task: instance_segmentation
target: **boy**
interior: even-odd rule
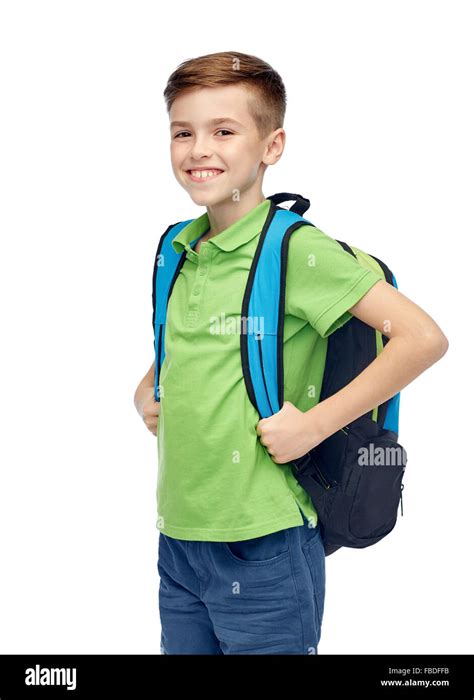
[[[251,264],[270,203],[261,192],[265,170],[280,159],[285,146],[284,116],[287,96],[280,75],[262,60],[239,52],[221,52],[183,62],[170,77],[165,92],[171,131],[171,158],[174,175],[196,205],[206,207],[206,212],[182,229],[172,242],[176,252],[187,252],[168,304],[165,360],[159,376],[160,403],[154,400],[154,362],[135,392],[135,406],[149,429],[157,438],[159,465],[157,489],[160,588],[161,652],[167,654],[317,654],[325,599],[325,558],[316,509],[294,476],[290,463],[348,423],[394,395],[447,352],[448,340],[430,316],[372,271],[364,268],[333,239],[312,226],[302,226],[290,236],[285,297],[284,353],[285,402],[281,411],[262,421],[247,396],[241,365],[239,323],[216,332],[216,319],[238,319]],[[328,336],[350,318],[352,314],[390,338],[382,353],[352,382],[332,397],[314,405],[320,391]]]

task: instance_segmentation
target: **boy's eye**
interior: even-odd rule
[[[189,135],[191,133],[187,131],[182,131],[184,132],[178,132],[174,137],[175,139],[179,137],[184,137]],[[217,133],[224,132],[224,135],[231,134],[233,133],[229,130],[225,129],[219,129]]]

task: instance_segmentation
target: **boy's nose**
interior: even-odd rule
[[[204,156],[211,156],[212,151],[208,142],[206,138],[202,137],[200,138],[196,138],[190,153],[191,159],[196,162]],[[203,163],[199,165],[202,167]]]

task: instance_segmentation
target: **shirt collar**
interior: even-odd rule
[[[229,252],[248,242],[261,232],[267,217],[271,203],[270,199],[266,199],[223,231],[206,241],[224,251]],[[206,212],[185,226],[172,241],[173,249],[178,253],[182,253],[185,249],[190,250],[200,237],[209,230],[210,226],[207,212]]]

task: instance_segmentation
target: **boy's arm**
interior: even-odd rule
[[[140,409],[144,391],[152,387],[154,388],[154,379],[155,359],[150,368],[140,382],[136,389],[134,396],[134,403],[137,410],[141,415]]]
[[[380,280],[350,310],[351,314],[386,335],[389,340],[377,358],[346,386],[305,413],[311,431],[319,443],[349,423],[392,397],[443,356],[447,350],[450,343],[436,322],[421,308],[384,280]]]
[[[144,421],[149,430],[156,435],[158,417],[160,412],[160,402],[156,402],[154,395],[154,381],[155,359],[150,368],[140,382],[134,394],[134,402],[136,409],[140,416]]]
[[[358,302],[349,309],[352,315],[382,332],[389,340],[380,354],[356,377],[342,389],[305,412],[299,411],[291,402],[285,401],[281,410],[268,418],[260,420],[257,426],[257,433],[276,463],[286,463],[303,455],[338,430],[392,397],[445,354],[449,344],[447,338],[433,319],[421,308],[384,280],[378,280]]]

